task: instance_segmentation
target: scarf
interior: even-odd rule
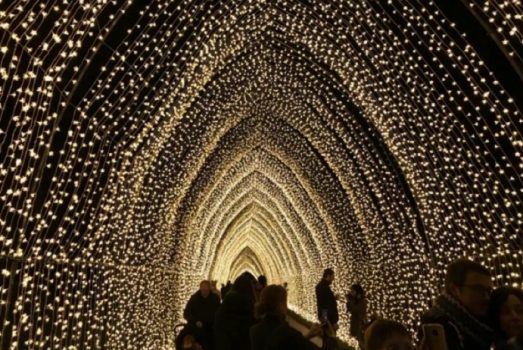
[[[462,345],[464,345],[464,337],[471,339],[477,344],[484,348],[489,348],[494,333],[492,329],[468,312],[459,302],[449,295],[443,294],[436,299],[433,308],[444,314],[457,329],[458,336]]]

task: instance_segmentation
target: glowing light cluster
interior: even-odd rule
[[[454,1],[470,18],[470,25],[490,39],[478,40],[465,24],[451,22],[456,8],[432,1],[264,0],[227,1],[17,0],[0,3],[0,299],[1,348],[86,348],[173,349],[174,325],[181,321],[184,303],[202,278],[228,281],[244,270],[268,275],[269,283],[288,283],[292,310],[314,319],[314,288],[324,267],[333,267],[337,272],[336,291],[343,294],[353,282],[360,282],[368,292],[370,311],[415,326],[419,315],[439,289],[445,264],[462,255],[481,261],[493,271],[497,284],[522,285],[523,146],[520,90],[511,83],[521,83],[523,8],[520,1]],[[348,340],[347,316],[342,314],[340,336]],[[486,52],[495,48],[496,60],[485,60]]]

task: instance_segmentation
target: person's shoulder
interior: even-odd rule
[[[449,320],[448,316],[438,309],[434,308],[431,308],[421,315],[421,324],[433,323],[444,324],[448,323],[450,321]]]
[[[276,328],[274,333],[276,337],[286,338],[291,337],[293,338],[298,336],[302,336],[302,333],[297,330],[289,325],[287,322],[281,322]]]
[[[281,348],[286,350],[291,349],[298,349],[302,350],[309,349],[317,349],[317,347],[299,331],[292,327],[287,323],[285,323],[279,327],[278,333],[279,343],[282,347]]]
[[[235,312],[248,312],[255,307],[248,297],[236,292],[232,291],[228,293],[222,302],[221,305],[230,310],[235,310]]]
[[[262,321],[252,325],[249,329],[249,333],[251,338],[254,337],[256,337],[258,333],[262,332],[261,331],[265,326],[263,322],[264,321]]]

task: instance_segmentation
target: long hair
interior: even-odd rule
[[[334,270],[331,268],[326,268],[323,272],[323,279],[327,278],[326,277],[334,275]]]
[[[507,336],[501,328],[500,321],[500,317],[502,306],[506,302],[510,295],[513,295],[519,299],[523,304],[523,291],[515,288],[507,287],[499,287],[492,293],[489,306],[488,315],[490,321],[495,331],[502,335]]]

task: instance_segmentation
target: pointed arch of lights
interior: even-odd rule
[[[180,320],[183,304],[202,278],[226,280],[245,270],[267,274],[274,283],[289,281],[291,307],[308,318],[315,315],[311,291],[324,266],[333,266],[338,274],[336,289],[341,292],[359,280],[369,292],[370,310],[415,326],[418,315],[439,288],[445,264],[459,256],[469,256],[491,268],[498,284],[522,285],[522,124],[520,95],[510,85],[522,79],[522,6],[519,2],[455,1],[468,19],[487,32],[501,64],[486,59],[480,43],[449,17],[455,9],[430,1],[289,1],[275,0],[253,1],[46,1],[16,0],[0,5],[0,296],[1,348],[64,348],[73,346],[148,349],[173,348],[173,326]]]

